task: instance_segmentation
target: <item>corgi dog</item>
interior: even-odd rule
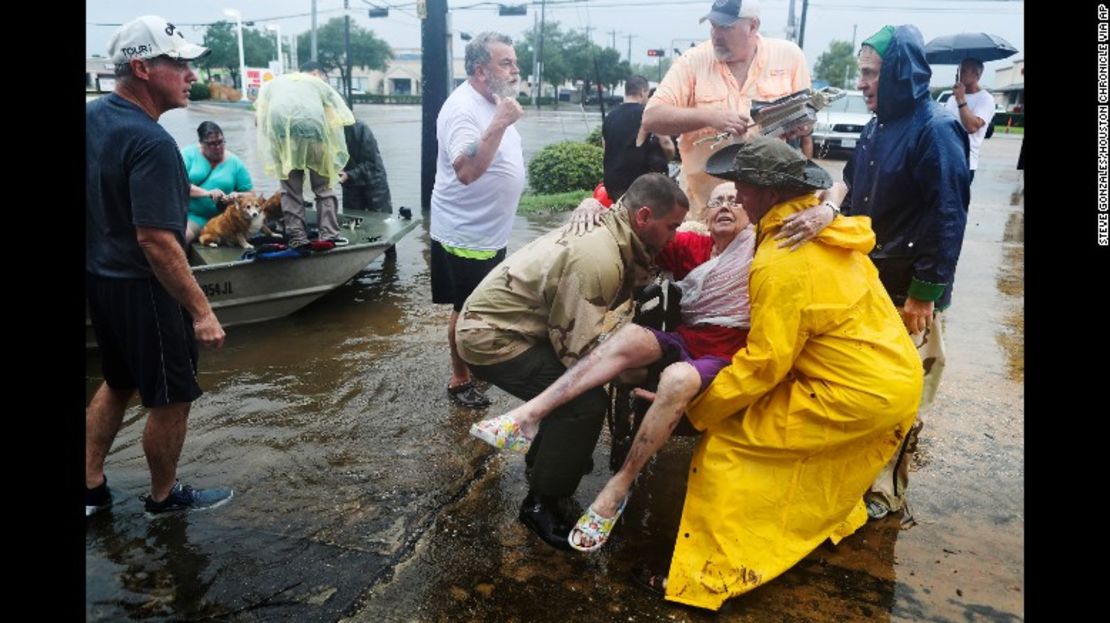
[[[235,193],[235,198],[227,196],[227,206],[223,212],[209,220],[201,231],[198,240],[202,245],[215,247],[221,244],[229,246],[235,244],[244,249],[252,249],[253,245],[248,242],[247,236],[261,227],[264,219],[261,207],[261,196],[248,192]]]

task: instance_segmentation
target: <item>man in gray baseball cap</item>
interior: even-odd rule
[[[806,56],[794,42],[760,35],[759,4],[754,0],[716,0],[701,21],[709,24],[709,38],[676,58],[643,111],[642,122],[644,130],[661,135],[682,135],[678,143],[682,164],[682,187],[690,199],[689,220],[701,219],[709,197],[719,182],[705,170],[706,161],[716,150],[717,136],[731,135],[730,142],[761,133],[750,114],[753,101],[769,101],[812,87]],[[812,156],[811,125],[784,134],[783,138],[800,139],[803,152]],[[825,218],[832,218],[823,207]]]
[[[149,413],[142,442],[151,476],[150,494],[144,498],[148,514],[214,507],[232,498],[232,490],[221,487],[198,489],[178,482],[176,468],[183,447],[191,403],[203,393],[197,381],[198,342],[207,347],[221,348],[225,332],[190,270],[185,253],[185,232],[190,185],[176,142],[156,121],[166,111],[187,106],[190,88],[197,79],[190,62],[207,54],[209,49],[188,42],[176,26],[157,16],[143,16],[122,26],[110,40],[107,52],[115,65],[116,85],[114,92],[86,104],[86,281],[87,307],[99,348],[104,381],[87,407],[85,455],[86,517],[109,506],[113,500],[104,471],[105,461],[120,427],[127,404],[137,391]]]

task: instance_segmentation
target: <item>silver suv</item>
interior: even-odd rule
[[[832,103],[827,107],[817,112],[817,118],[812,136],[816,153],[822,155],[832,150],[854,150],[863,128],[872,117],[872,113],[867,109],[864,96],[861,91],[847,91],[844,97]]]

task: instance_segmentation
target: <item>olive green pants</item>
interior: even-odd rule
[[[574,494],[582,477],[592,469],[592,455],[601,431],[609,397],[603,388],[594,388],[556,409],[544,419],[526,457],[529,484],[533,492],[548,496],[568,497]],[[557,380],[566,370],[549,343],[542,343],[507,361],[490,365],[469,365],[471,372],[476,376],[523,400],[531,399]]]

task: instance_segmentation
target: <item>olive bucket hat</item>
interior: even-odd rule
[[[767,137],[756,137],[723,148],[708,159],[705,170],[712,176],[760,187],[785,188],[796,190],[817,190],[829,188],[832,184],[831,176],[821,167],[779,139]]]

